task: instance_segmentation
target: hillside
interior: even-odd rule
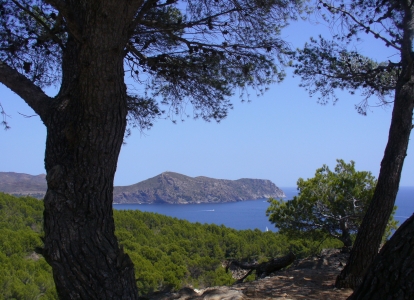
[[[215,179],[201,176],[199,177],[191,177],[172,172],[164,172],[162,174],[133,185],[114,188],[114,203],[165,203],[174,204],[207,203],[232,202],[259,199],[274,197],[283,197],[285,196],[282,190],[269,180],[253,179],[226,180],[220,179]]]
[[[244,293],[247,298],[230,298],[235,299],[304,299],[346,299],[339,295],[341,290],[334,290],[330,287],[339,271],[338,267],[343,266],[344,262],[339,254],[312,258],[306,263],[299,260],[291,272],[282,271],[271,277],[236,285],[231,270],[227,272],[223,265],[223,260],[230,259],[264,262],[274,257],[284,256],[293,249],[298,259],[319,253],[322,248],[340,248],[341,243],[329,237],[322,241],[305,238],[289,239],[282,234],[257,230],[237,230],[213,224],[192,223],[163,215],[135,210],[114,210],[116,233],[119,243],[135,265],[135,274],[140,295],[147,295],[153,292],[163,292],[163,298],[146,296],[140,299],[179,299],[174,295],[164,295],[166,291],[175,292],[186,287],[203,289],[203,297],[196,296],[190,299],[209,299],[210,287],[228,285],[218,290],[227,289],[226,293],[233,292]],[[51,269],[39,251],[43,246],[43,202],[29,197],[15,197],[0,193],[0,293],[0,299],[58,299],[54,285]],[[256,277],[252,273],[247,280],[252,280]],[[290,295],[286,298],[272,298],[285,295]],[[219,296],[213,299],[231,299]]]
[[[165,172],[157,176],[129,186],[118,186],[114,187],[114,203],[166,203],[173,204],[206,203],[233,202],[239,201],[252,200],[273,197],[283,197],[285,196],[282,190],[269,180],[252,179],[227,180],[204,177],[191,177],[172,172]],[[47,187],[44,173],[36,176],[26,174],[10,172],[0,172],[0,191],[17,196],[31,196],[39,199],[44,197]]]
[[[10,194],[17,196],[30,196],[38,199],[43,198],[46,192],[47,187],[46,180],[46,175],[42,174],[34,176],[29,174],[10,172],[0,172],[0,191],[5,193]]]

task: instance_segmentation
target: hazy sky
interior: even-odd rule
[[[137,130],[126,140],[127,144],[123,146],[119,160],[115,181],[115,185],[129,185],[154,176],[165,171],[172,171],[191,176],[205,176],[223,179],[255,178],[272,180],[279,187],[294,187],[299,177],[306,178],[313,177],[315,170],[325,164],[335,167],[337,157],[346,161],[355,160],[357,170],[371,171],[377,178],[386,143],[391,117],[391,107],[372,108],[366,117],[358,115],[354,107],[361,99],[358,95],[352,96],[345,92],[339,93],[340,101],[335,105],[321,106],[299,86],[299,79],[288,75],[283,83],[274,86],[263,96],[259,98],[252,97],[252,103],[240,103],[238,96],[234,97],[235,108],[220,124],[189,119],[175,125],[169,120],[158,120],[153,128],[143,135]],[[0,160],[0,171],[8,171],[26,173],[34,175],[45,173],[43,161],[44,157],[46,130],[38,117],[26,118],[18,113],[32,116],[33,112],[21,99],[6,88],[0,84],[0,101],[9,116],[8,121],[12,128],[8,131],[0,130],[1,151]],[[310,37],[326,31],[323,26],[301,22],[293,24],[283,32],[283,37],[295,47],[301,47]],[[379,60],[396,59],[391,50],[372,40],[354,46]],[[401,186],[414,186],[414,146],[410,145],[405,162],[401,182]]]

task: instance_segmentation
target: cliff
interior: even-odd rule
[[[260,199],[272,197],[283,197],[285,196],[282,190],[269,180],[253,179],[226,180],[220,179],[215,179],[201,176],[199,177],[191,177],[172,172],[164,172],[162,174],[133,185],[114,188],[114,203],[165,203],[174,204],[207,203],[232,202],[240,201]]]

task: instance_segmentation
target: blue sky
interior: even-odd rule
[[[165,171],[172,171],[191,176],[205,176],[223,179],[256,178],[271,180],[280,187],[294,187],[299,177],[306,178],[313,177],[315,170],[325,164],[333,168],[338,157],[346,161],[355,160],[357,170],[371,171],[377,178],[379,172],[380,164],[387,140],[392,107],[372,108],[366,117],[358,115],[354,107],[361,99],[358,95],[352,96],[346,92],[338,93],[340,100],[334,105],[321,106],[299,86],[299,78],[292,78],[290,73],[282,84],[274,85],[263,97],[253,98],[251,103],[240,103],[238,96],[234,97],[235,108],[220,124],[189,119],[175,125],[169,120],[158,120],[152,129],[142,134],[137,130],[126,140],[127,144],[123,146],[119,160],[115,181],[115,185],[129,185],[154,176]],[[38,117],[26,118],[19,114],[32,115],[32,111],[21,99],[6,88],[0,85],[0,101],[9,116],[8,122],[12,128],[8,131],[0,130],[1,149],[0,162],[0,171],[8,171],[26,173],[34,175],[45,173],[43,161],[44,157],[46,130]],[[313,23],[298,22],[284,30],[282,36],[295,47],[300,47],[311,37],[321,33],[328,34],[327,28],[319,24]],[[353,46],[379,60],[396,59],[391,50],[373,40],[369,40]],[[414,153],[410,144],[405,162],[401,182],[401,186],[414,186]]]

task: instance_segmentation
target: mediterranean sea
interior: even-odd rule
[[[113,207],[118,210],[138,210],[146,212],[152,212],[182,219],[195,223],[195,222],[222,225],[239,230],[256,229],[263,231],[277,231],[274,225],[269,222],[266,216],[266,210],[269,205],[266,199],[228,203],[212,204],[189,204],[185,205],[163,204],[114,204]],[[414,213],[414,187],[400,187],[396,200],[397,210],[394,218],[401,224]],[[286,187],[282,189],[286,196],[285,200],[292,199],[297,193],[296,187]]]

